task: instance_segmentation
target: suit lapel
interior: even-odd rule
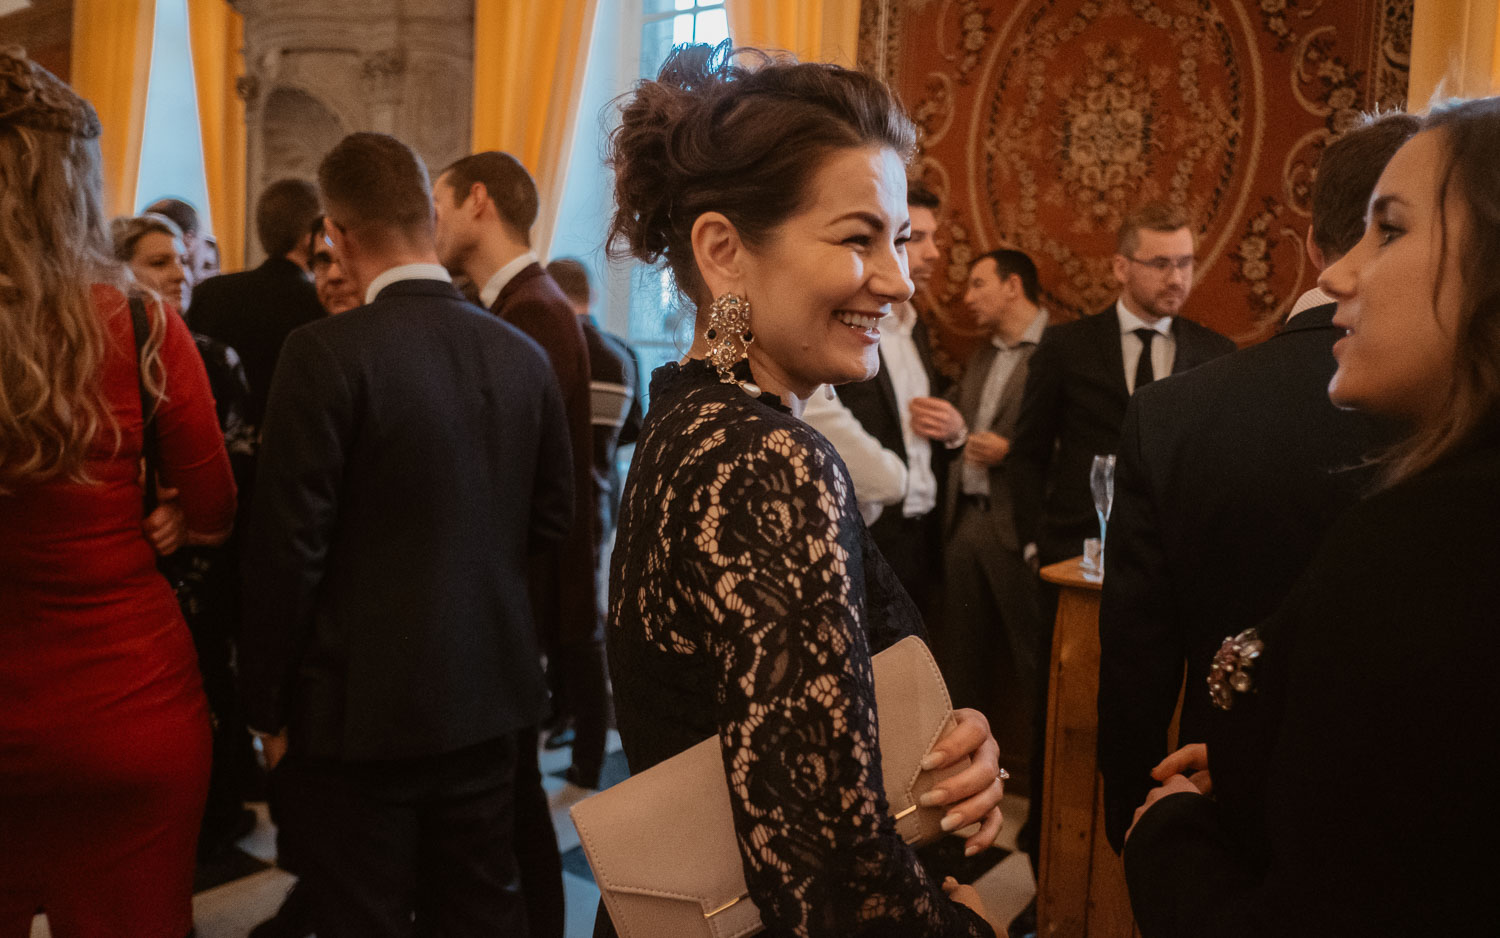
[[[533,263],[528,265],[514,275],[501,289],[491,309],[491,311],[504,320],[504,310],[509,299],[527,283],[544,272],[539,264]]]
[[[882,351],[878,350],[879,368],[876,378],[876,385],[880,392],[881,397],[897,427],[901,426],[901,417],[899,405],[887,362]]]
[[[965,372],[961,390],[960,411],[966,422],[973,427],[977,419],[984,387],[999,350],[991,344],[987,343],[976,351],[970,366]]]
[[[1019,414],[1021,400],[1029,366],[1029,359],[1036,346],[1032,345],[1018,360],[1002,391],[1001,404],[997,411],[991,429],[995,426],[1014,426]]]
[[[1098,314],[1099,324],[1098,349],[1103,361],[1103,372],[1111,376],[1110,384],[1121,400],[1129,400],[1129,388],[1126,380],[1118,312],[1114,303]]]

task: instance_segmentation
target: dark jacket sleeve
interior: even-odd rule
[[[299,331],[287,340],[272,383],[243,568],[244,623],[241,650],[241,676],[249,724],[260,732],[278,732],[286,726],[289,692],[312,628],[315,603],[339,509],[339,493],[349,439],[355,423],[354,396],[341,369],[315,336]]]
[[[560,543],[568,533],[574,517],[573,455],[571,448],[569,428],[556,380],[548,373],[541,398],[541,413],[537,473],[532,502],[530,547],[534,551]]]
[[[1104,580],[1100,620],[1101,651],[1098,700],[1098,765],[1105,785],[1106,832],[1110,843],[1118,853],[1135,810],[1154,783],[1148,773],[1166,754],[1166,738],[1182,677],[1186,651],[1182,631],[1176,618],[1171,571],[1166,561],[1159,518],[1160,505],[1143,435],[1143,413],[1150,409],[1151,394],[1136,395],[1128,409],[1116,468],[1114,501],[1108,525],[1107,574]]]
[[[1010,468],[1014,499],[1018,539],[1023,546],[1037,541],[1045,496],[1045,480],[1058,438],[1062,407],[1063,365],[1054,330],[1048,328],[1030,359],[1015,436],[1006,461]]]
[[[1208,797],[1191,793],[1178,793],[1164,797],[1143,815],[1124,850],[1126,879],[1137,924],[1144,938],[1244,938],[1272,933],[1254,931],[1243,907],[1256,885],[1254,874],[1243,865],[1232,843],[1225,838],[1218,816],[1218,806]]]

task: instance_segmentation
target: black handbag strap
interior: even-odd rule
[[[148,311],[142,297],[131,295],[129,302],[138,368],[138,385],[143,421],[143,444],[142,449],[145,465],[144,513],[149,516],[158,505],[157,484],[157,474],[160,462],[159,447],[156,429],[156,405],[147,388],[145,378],[147,364],[144,359],[144,352],[150,331]]]

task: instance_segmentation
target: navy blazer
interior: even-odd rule
[[[439,755],[538,724],[546,710],[546,695],[527,590],[527,556],[566,533],[572,514],[572,460],[560,395],[546,357],[536,343],[463,299],[449,283],[411,279],[385,287],[371,304],[305,326],[289,336],[273,380],[244,566],[245,620],[241,668],[250,724],[263,732],[290,727],[292,747],[313,756],[351,761]]]
[[[1113,303],[1101,313],[1047,328],[1030,362],[1017,430],[1009,456],[1015,497],[1018,533],[1022,543],[1037,543],[1042,564],[1064,560],[1081,553],[1083,540],[1099,535],[1090,486],[1090,469],[1094,455],[1116,453],[1130,393],[1126,382],[1117,309]],[[1179,374],[1236,349],[1232,340],[1179,315],[1171,324],[1176,346],[1172,374]]]
[[[261,424],[278,355],[287,336],[298,327],[326,316],[307,273],[286,258],[269,258],[255,269],[212,277],[193,288],[188,315],[190,328],[234,348],[243,362],[251,391],[248,417],[255,427]]]
[[[1141,390],[1131,401],[1119,453],[1100,619],[1099,766],[1105,782],[1106,830],[1117,851],[1134,812],[1152,785],[1149,770],[1167,754],[1167,731],[1187,666],[1179,745],[1204,740],[1212,710],[1205,689],[1210,664],[1223,639],[1252,626],[1275,610],[1306,566],[1334,521],[1367,490],[1372,480],[1366,462],[1386,442],[1391,428],[1377,418],[1333,407],[1326,390],[1337,365],[1330,349],[1343,331],[1332,327],[1333,303],[1303,311],[1268,341]]]

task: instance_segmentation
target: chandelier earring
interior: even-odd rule
[[[749,345],[755,340],[750,327],[750,304],[745,298],[733,293],[724,293],[715,298],[710,306],[705,337],[708,342],[708,359],[715,368],[723,383],[736,384],[749,395],[758,396],[762,393],[759,386],[748,380],[742,381],[733,374],[734,367],[747,358]]]

